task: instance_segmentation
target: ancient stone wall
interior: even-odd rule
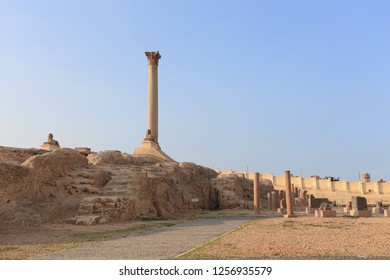
[[[349,202],[351,197],[356,195],[363,196],[371,203],[377,200],[387,201],[390,202],[390,182],[386,181],[380,182],[367,182],[331,181],[331,179],[309,178],[303,178],[299,176],[293,176],[291,179],[291,183],[296,187],[302,189],[307,190],[309,194],[313,194],[317,197],[328,197],[331,201]],[[284,176],[275,176],[271,173],[266,174],[260,174],[260,178],[270,180],[276,189],[281,190],[285,190],[284,181]]]

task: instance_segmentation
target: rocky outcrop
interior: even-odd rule
[[[32,149],[27,149],[8,147],[4,147],[0,146],[0,162],[2,162],[14,164],[20,164],[27,160],[29,158],[33,156],[43,154],[48,152],[40,149],[36,149],[30,148]]]
[[[181,212],[191,211],[197,209],[214,210],[232,208],[253,208],[253,182],[237,175],[222,176],[212,169],[188,162],[165,162],[157,159],[144,157],[137,157],[117,151],[105,151],[91,154],[86,157],[74,150],[68,149],[59,149],[54,151],[28,157],[22,164],[0,161],[0,221],[39,223],[49,221],[61,221],[65,220],[70,223],[85,225],[135,219],[142,217],[169,217]],[[261,181],[262,194],[273,187],[265,181]]]
[[[211,201],[210,199],[211,209],[232,209],[236,208],[247,209],[253,209],[253,181],[247,179],[242,176],[234,174],[228,175],[220,175],[212,180]],[[272,182],[268,180],[260,180],[260,196],[262,201],[261,205],[265,205],[267,197],[266,196],[267,191],[273,190]]]
[[[28,156],[26,161],[21,164],[14,163],[0,162],[0,221],[29,221],[32,223],[38,223],[49,220],[61,212],[61,208],[64,202],[62,199],[66,194],[64,190],[55,188],[56,179],[57,180],[71,170],[85,167],[88,163],[87,159],[79,153],[70,149],[59,149],[55,151]]]
[[[82,167],[88,164],[86,158],[76,151],[69,149],[59,149],[53,152],[28,157],[28,159],[20,165],[13,163],[0,162],[0,203],[9,202],[13,200],[19,201],[23,199],[33,198],[42,186],[51,181],[65,174],[68,170]]]
[[[0,205],[5,203],[9,203],[14,200],[18,201],[25,198],[29,197],[31,192],[28,187],[31,183],[32,174],[32,170],[30,168],[22,166],[12,163],[0,162]]]
[[[90,164],[111,164],[120,165],[133,164],[133,158],[132,156],[128,154],[122,153],[120,151],[112,150],[107,150],[101,152],[95,153],[95,152],[88,155],[88,160]]]
[[[101,164],[125,165],[150,165],[165,162],[161,159],[158,159],[153,157],[137,156],[132,156],[132,155],[115,150],[106,150],[101,152],[95,152],[88,155],[88,159],[89,163],[94,165]]]
[[[39,187],[40,186],[58,177],[65,175],[65,172],[69,170],[83,167],[88,164],[88,160],[82,155],[78,152],[74,150],[70,149],[57,149],[50,153],[46,153],[42,155],[33,156],[22,163],[23,168],[24,167],[30,168],[32,176],[31,180],[33,183],[32,185],[36,191]]]

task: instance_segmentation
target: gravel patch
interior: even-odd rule
[[[390,244],[386,238],[390,229],[390,219],[384,217],[362,218],[355,219],[347,218],[324,218],[320,219],[309,216],[301,216],[295,219],[269,218],[252,221],[241,229],[228,234],[187,254],[184,258],[196,259],[314,259],[390,259]]]
[[[119,239],[102,242],[87,246],[52,253],[32,258],[35,259],[42,259],[47,260],[51,259],[64,260],[97,260],[108,259],[112,260],[125,259],[173,259],[178,255],[202,244],[208,241],[245,224],[253,218],[246,216],[247,217],[227,217],[205,218],[173,226],[126,237]]]

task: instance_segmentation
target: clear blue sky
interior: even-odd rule
[[[178,161],[190,161],[213,168],[256,171],[278,174],[289,168],[295,175],[328,175],[356,181],[359,173],[369,172],[374,180],[390,180],[390,138],[389,119],[390,89],[390,1],[298,1],[200,1],[16,1],[0,0],[0,146],[39,147],[51,131],[63,147],[88,146],[96,151],[114,149],[130,153],[139,146],[147,127],[147,60],[143,52],[158,50],[162,56],[159,65],[159,140],[163,150]]]

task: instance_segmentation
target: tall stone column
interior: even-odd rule
[[[254,177],[253,181],[254,183],[253,187],[254,193],[254,205],[255,215],[259,215],[260,213],[260,196],[259,179],[259,174],[257,171],[255,174],[254,172]]]
[[[287,214],[283,216],[286,218],[292,218],[297,216],[293,215],[292,203],[292,199],[291,182],[291,178],[290,171],[285,171],[285,180],[286,196],[286,200]]]
[[[160,53],[157,51],[155,52],[144,52],[148,59],[148,129],[150,129],[151,139],[157,143],[158,143],[158,62],[161,57]]]
[[[152,157],[164,160],[170,162],[176,162],[164,152],[162,151],[160,146],[158,142],[159,141],[158,136],[158,62],[161,57],[160,53],[157,51],[153,52],[144,52],[148,59],[148,125],[145,137],[141,143],[141,147],[135,149],[133,156],[145,156]]]

